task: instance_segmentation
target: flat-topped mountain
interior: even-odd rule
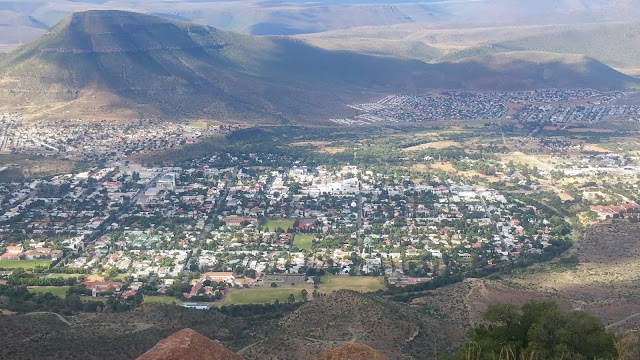
[[[165,117],[186,116],[240,121],[297,121],[325,119],[348,112],[345,104],[383,94],[398,92],[417,92],[433,89],[510,90],[562,87],[585,87],[601,89],[620,89],[638,85],[637,81],[590,59],[580,67],[554,59],[516,59],[500,66],[478,60],[437,64],[324,50],[290,38],[256,37],[227,32],[210,27],[175,21],[153,16],[120,11],[89,11],[75,14],[61,22],[38,40],[0,59],[0,101],[5,108],[41,116],[101,118],[114,114],[135,117],[143,113]]]

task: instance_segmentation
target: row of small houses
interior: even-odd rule
[[[592,211],[596,212],[599,218],[603,220],[609,218],[613,218],[618,215],[622,214],[626,214],[626,216],[640,216],[640,205],[634,204],[623,204],[621,205],[593,206],[589,207]]]

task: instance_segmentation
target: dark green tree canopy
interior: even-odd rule
[[[477,360],[512,359],[544,360],[548,359],[575,360],[618,359],[614,335],[606,330],[599,319],[583,311],[562,312],[554,302],[540,302],[532,301],[520,307],[510,304],[491,304],[485,313],[485,318],[490,325],[480,325],[471,331],[470,340],[453,359],[473,359]]]

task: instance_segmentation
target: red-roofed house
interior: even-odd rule
[[[103,281],[96,281],[90,282],[86,281],[81,284],[88,289],[92,289],[92,296],[96,296],[102,293],[105,293],[111,291],[119,292],[121,290],[122,284],[121,282]]]
[[[231,282],[235,280],[235,276],[233,272],[209,272],[202,274],[201,279],[202,281],[206,280],[218,282]]]
[[[126,299],[130,297],[135,296],[137,293],[137,291],[132,289],[130,290],[126,290],[128,291],[123,292],[122,296]]]

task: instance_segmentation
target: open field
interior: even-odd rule
[[[51,260],[0,260],[0,269],[16,269],[21,268],[27,270],[31,270],[38,266],[42,266],[47,267],[51,264]]]
[[[588,151],[600,152],[607,153],[611,152],[611,150],[605,148],[599,145],[595,144],[586,144],[585,146],[584,144],[584,149]]]
[[[318,290],[323,293],[330,293],[338,290],[345,289],[364,292],[372,292],[383,289],[385,288],[384,279],[383,277],[347,276],[323,276],[321,282],[318,286]]]
[[[313,240],[314,236],[310,234],[296,234],[294,240],[293,245],[294,247],[298,247],[300,249],[311,250],[312,248]]]
[[[431,168],[437,170],[447,172],[457,172],[457,171],[450,162],[439,162],[437,163],[431,164]]]
[[[286,230],[289,228],[293,227],[294,221],[295,220],[287,219],[269,219],[271,220],[267,220],[266,227],[270,230],[268,231],[273,231],[278,228],[282,228],[282,229]]]
[[[527,155],[521,152],[515,152],[507,155],[501,155],[500,157],[502,161],[507,162],[511,161],[515,164],[526,165],[531,167],[535,166],[541,169],[551,169],[552,165],[548,163],[541,160],[542,156],[535,156]]]
[[[35,293],[44,293],[49,292],[56,296],[63,298],[66,296],[67,290],[71,287],[67,286],[32,286],[28,287],[29,291]]]
[[[289,146],[298,147],[311,147],[315,148],[317,152],[321,152],[325,153],[334,154],[342,152],[347,149],[345,147],[337,146],[331,146],[331,142],[327,141],[301,141],[297,142],[289,143]]]
[[[445,140],[447,141],[441,141],[429,142],[422,144],[410,147],[403,149],[405,151],[418,151],[426,149],[442,149],[450,147],[459,147],[462,145],[458,142],[452,141]]]
[[[200,119],[196,120],[193,120],[188,123],[188,127],[189,126],[199,129],[205,129],[208,127],[213,126],[217,126],[221,124],[221,122],[215,120],[205,119]]]
[[[176,299],[172,297],[168,296],[154,296],[146,295],[148,296],[144,296],[144,303],[161,304],[171,304],[176,301]]]
[[[305,285],[304,286],[271,288],[273,287],[262,287],[229,291],[222,305],[236,305],[260,303],[271,303],[277,300],[281,302],[286,302],[290,294],[296,295],[296,301],[303,301],[300,293],[302,289],[306,289],[309,293],[309,299],[311,299],[311,294],[313,291],[313,287]],[[344,276],[323,276],[321,282],[318,286],[318,291],[325,294],[334,292],[342,289],[346,289],[363,292],[373,292],[384,288],[384,277]]]
[[[73,161],[64,159],[48,158],[37,156],[30,156],[19,154],[2,154],[0,157],[0,163],[15,165],[1,173],[0,180],[7,177],[9,181],[16,178],[20,179],[24,176],[28,176],[36,178],[40,178],[69,173],[82,167],[82,165]]]
[[[420,172],[426,172],[428,171],[430,167],[428,165],[424,164],[413,164],[411,167],[412,170]]]
[[[268,287],[238,290],[230,291],[226,296],[223,305],[261,304],[266,303],[273,303],[276,299],[280,302],[286,302],[290,294],[294,294],[296,301],[302,301],[302,297],[300,293],[302,289],[306,289],[309,293],[309,298],[311,298],[312,287],[308,286],[300,286],[298,287],[280,287],[276,288]]]

